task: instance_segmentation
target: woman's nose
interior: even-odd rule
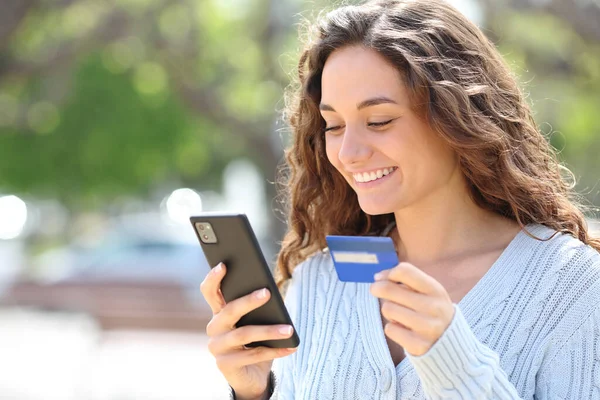
[[[341,162],[346,165],[358,164],[367,160],[370,158],[373,152],[371,146],[366,141],[363,134],[358,130],[351,130],[346,127],[346,131],[344,133],[341,146],[338,153],[338,157]]]

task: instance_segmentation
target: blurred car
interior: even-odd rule
[[[48,253],[38,259],[37,270],[54,271],[53,275],[37,278],[22,276],[7,289],[0,301],[0,306],[29,307],[47,310],[69,311],[87,314],[95,318],[103,329],[134,328],[203,331],[211,314],[208,306],[199,291],[199,285],[210,269],[190,225],[173,226],[166,223],[159,216],[151,214],[142,214],[122,217],[112,223],[100,243],[90,248],[73,245]]]

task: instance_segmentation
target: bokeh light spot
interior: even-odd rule
[[[187,36],[191,29],[191,22],[190,13],[184,5],[178,4],[167,8],[160,16],[159,25],[161,32],[164,36],[173,41],[180,41]]]
[[[0,94],[0,126],[9,126],[13,125],[16,120],[18,109],[18,104],[16,99],[12,96],[5,94]]]
[[[136,68],[134,75],[134,85],[139,92],[145,95],[154,95],[165,91],[167,84],[167,75],[163,67],[156,63],[148,62],[142,64]]]
[[[36,132],[40,134],[46,134],[52,132],[60,124],[60,115],[57,107],[53,104],[47,101],[44,101],[33,104],[30,108],[27,115],[27,120],[30,127]]]
[[[193,190],[188,188],[183,188],[173,191],[166,201],[166,210],[170,219],[178,223],[184,224],[188,222],[191,215],[202,211],[202,200],[199,194]]]
[[[17,196],[11,195],[0,197],[0,221],[3,221],[0,225],[0,239],[7,240],[17,238],[23,231],[27,218],[27,207],[25,202]]]

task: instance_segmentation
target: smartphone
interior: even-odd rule
[[[246,215],[241,213],[204,213],[189,217],[207,261],[212,268],[222,261],[226,266],[227,272],[221,284],[221,290],[225,301],[229,302],[258,290],[266,287],[270,292],[271,296],[267,303],[243,316],[236,325],[236,327],[251,325],[266,325],[285,324],[293,326],[282,297],[276,285],[274,278],[261,250],[253,230]],[[296,347],[301,343],[294,327],[294,332],[291,338],[253,342],[245,345],[249,347],[264,346],[274,348],[291,348]]]

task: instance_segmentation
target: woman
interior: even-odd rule
[[[511,399],[600,398],[600,240],[589,237],[583,215],[575,203],[555,154],[538,130],[513,77],[490,41],[470,22],[442,0],[384,0],[340,8],[326,16],[300,59],[297,101],[289,107],[295,142],[286,154],[289,166],[289,228],[278,259],[279,284],[287,283],[286,303],[302,342],[298,349],[244,348],[244,343],[290,336],[289,328],[276,326],[233,328],[238,318],[267,301],[269,293],[259,292],[225,304],[218,289],[227,267],[215,268],[201,288],[215,315],[207,327],[211,351],[238,400],[277,397],[285,399],[424,399]],[[338,281],[325,241],[325,235],[388,235],[393,238],[401,264],[378,275],[374,284],[348,283]],[[270,373],[273,359],[276,382]]]

